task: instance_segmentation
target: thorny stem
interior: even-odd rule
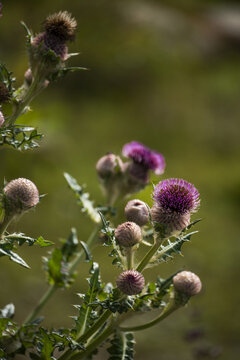
[[[55,285],[51,285],[47,290],[40,300],[37,305],[33,310],[27,317],[24,322],[24,324],[30,323],[32,321],[37,317],[39,313],[48,301],[56,291],[59,287]],[[73,274],[80,261],[81,261],[84,255],[84,251],[83,250],[78,253],[78,254],[72,263],[71,267],[70,268],[70,274]],[[92,244],[99,229],[98,225],[91,234],[88,240],[87,241],[87,245],[90,247]]]

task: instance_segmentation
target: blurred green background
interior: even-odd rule
[[[95,171],[95,162],[108,151],[120,153],[124,143],[137,140],[164,154],[167,165],[164,177],[181,177],[194,183],[201,193],[201,208],[199,214],[204,220],[198,225],[200,232],[184,250],[184,257],[146,272],[146,279],[155,279],[157,275],[165,276],[181,267],[194,271],[201,277],[204,288],[202,294],[191,301],[191,306],[180,311],[161,324],[137,335],[136,359],[187,360],[205,358],[240,359],[240,291],[239,287],[240,267],[239,214],[240,204],[239,131],[240,101],[240,2],[196,0],[143,1],[80,0],[22,1],[3,1],[3,16],[0,20],[0,58],[17,77],[17,85],[21,84],[27,65],[23,29],[19,22],[23,20],[37,33],[47,14],[61,10],[68,10],[75,16],[79,24],[77,38],[70,48],[72,52],[82,52],[71,64],[89,67],[89,71],[71,74],[64,79],[52,85],[33,102],[33,111],[21,118],[20,123],[36,126],[46,135],[39,149],[23,153],[4,148],[0,150],[0,180],[25,177],[35,181],[41,193],[47,194],[35,212],[29,212],[14,225],[13,229],[35,236],[41,235],[56,243],[68,234],[72,226],[77,228],[80,239],[85,240],[91,230],[91,223],[80,211],[62,175],[65,170],[87,185],[92,197],[98,202],[103,202]],[[41,257],[47,253],[45,249],[24,247],[20,252],[33,269],[29,271],[1,257],[0,283],[1,287],[0,307],[12,301],[16,306],[16,320],[22,321],[47,287],[42,269]],[[85,276],[89,267],[84,263],[74,286],[65,292],[59,291],[51,300],[44,311],[45,325],[54,326],[71,325],[72,321],[69,316],[75,313],[72,304],[79,302],[76,293],[86,288]],[[118,271],[109,272],[109,260],[106,250],[99,247],[94,250],[95,261],[101,261],[103,281],[115,281]],[[186,340],[193,329],[203,331],[204,335],[195,341]],[[138,196],[151,205],[151,185]],[[124,201],[119,206],[122,220]],[[160,181],[155,176],[153,182]],[[100,356],[106,358],[104,351]]]

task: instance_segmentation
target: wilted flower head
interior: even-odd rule
[[[41,54],[41,50],[52,50],[58,57],[59,55],[62,61],[63,61],[67,59],[68,49],[67,45],[65,43],[62,39],[60,39],[54,35],[49,35],[45,32],[41,33],[39,33],[34,39],[33,37],[32,43],[33,49],[34,47],[38,50],[40,50],[40,54]]]
[[[77,26],[77,21],[73,18],[71,14],[66,11],[60,11],[60,12],[52,14],[53,15],[48,16],[44,23],[44,28],[47,34],[56,36],[57,37],[65,41],[74,39],[75,33]]]
[[[37,205],[39,201],[39,193],[37,188],[35,184],[31,181],[27,179],[23,178],[19,178],[11,181],[4,187],[3,192],[5,196],[5,210],[9,212],[16,213],[20,213],[33,207]]]
[[[192,213],[196,211],[199,206],[200,202],[199,197],[199,193],[195,187],[190,183],[182,179],[172,178],[159,182],[155,189],[153,194],[153,198],[158,205],[163,209],[182,214],[188,212]]]
[[[120,274],[116,282],[117,284],[118,289],[127,295],[135,295],[140,293],[143,289],[145,285],[145,280],[142,274],[135,270],[127,270]]]
[[[129,143],[124,145],[122,152],[124,156],[132,159],[134,163],[141,165],[141,166],[147,170],[152,170],[156,173],[155,174],[159,175],[163,173],[165,168],[165,161],[163,155],[152,150],[140,143],[135,141],[133,141]]]
[[[154,189],[153,198],[155,202],[151,210],[151,215],[154,222],[164,225],[165,229],[165,235],[169,236],[179,232],[189,225],[190,221],[190,217],[191,213],[196,211],[199,206],[200,202],[199,198],[199,194],[196,188],[190,183],[184,180],[180,179],[168,179],[160,182]]]
[[[5,121],[5,119],[1,111],[0,112],[0,127],[2,127]]]
[[[8,89],[4,83],[0,81],[0,104],[6,102],[10,99],[10,94]]]
[[[116,228],[115,232],[115,236],[121,246],[126,247],[131,247],[140,242],[141,240],[142,235],[141,233],[141,229],[136,223],[132,222],[126,222],[122,224],[121,224]]]
[[[200,278],[195,274],[193,272],[187,271],[183,271],[174,276],[173,281],[174,288],[179,292],[184,294],[188,296],[192,296],[196,295],[201,291],[202,285]]]
[[[149,220],[149,209],[147,205],[142,201],[137,199],[133,199],[135,200],[130,200],[127,204],[125,208],[125,216],[128,221],[131,221],[141,226],[145,225]]]

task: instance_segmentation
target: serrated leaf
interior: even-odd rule
[[[86,256],[86,261],[92,261],[92,256],[90,251],[87,245],[84,241],[80,241],[80,243],[82,246]]]
[[[111,356],[107,359],[109,360],[133,360],[134,358],[134,343],[135,345],[134,337],[133,333],[124,333],[116,331],[115,330],[114,336],[110,343],[111,343],[111,345],[107,350]]]
[[[7,249],[0,248],[0,256],[4,256],[4,255],[9,257],[11,261],[15,262],[24,267],[29,269],[30,268],[28,264],[17,254],[11,250]]]
[[[88,214],[92,221],[98,224],[101,220],[100,216],[98,212],[97,208],[94,207],[93,203],[94,202],[89,199],[89,195],[88,193],[84,191],[83,187],[78,184],[77,180],[67,173],[64,173],[64,176],[69,186],[74,193],[78,200],[78,204],[80,205],[82,212],[84,212]]]

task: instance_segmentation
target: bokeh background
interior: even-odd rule
[[[63,177],[63,171],[69,172],[81,183],[86,183],[91,196],[99,203],[104,201],[98,185],[95,169],[97,159],[109,151],[120,153],[124,143],[137,140],[164,154],[167,165],[164,177],[182,177],[194,183],[200,191],[202,202],[199,214],[204,220],[198,226],[200,232],[184,249],[184,256],[145,273],[147,279],[154,279],[159,275],[163,277],[181,267],[194,271],[201,277],[204,286],[202,294],[191,301],[191,305],[152,329],[137,334],[136,359],[182,360],[219,358],[235,360],[240,358],[240,291],[239,287],[240,269],[239,211],[240,207],[239,130],[240,102],[240,2],[200,0],[131,0],[112,1],[108,0],[74,0],[29,1],[9,0],[3,1],[3,16],[0,20],[0,58],[14,73],[20,86],[27,66],[23,28],[19,25],[22,19],[36,32],[40,31],[41,24],[47,14],[63,9],[73,13],[79,24],[77,38],[70,48],[72,52],[82,52],[71,64],[89,67],[89,71],[71,74],[64,79],[52,85],[33,102],[33,111],[21,118],[20,123],[36,126],[46,135],[39,149],[23,153],[0,148],[0,180],[26,177],[34,181],[42,193],[48,194],[34,212],[29,212],[14,225],[14,229],[35,236],[41,235],[57,244],[59,239],[67,236],[72,225],[77,228],[80,239],[85,240],[91,230],[91,223],[80,211]],[[16,320],[22,321],[47,287],[40,258],[46,254],[45,249],[24,247],[19,252],[33,268],[29,271],[1,257],[0,282],[1,286],[0,307],[12,301],[16,306]],[[44,311],[45,325],[54,326],[72,325],[71,315],[76,314],[72,304],[79,302],[76,293],[86,288],[85,277],[88,267],[85,263],[79,270],[77,281],[71,289],[56,293]],[[93,251],[95,260],[102,263],[102,276],[105,281],[115,281],[118,271],[109,271],[110,262],[106,250],[99,247]],[[151,185],[138,196],[151,205]],[[119,203],[120,222],[125,201]],[[159,177],[152,177],[153,182],[159,181]],[[107,355],[103,352],[100,356],[105,359]]]

